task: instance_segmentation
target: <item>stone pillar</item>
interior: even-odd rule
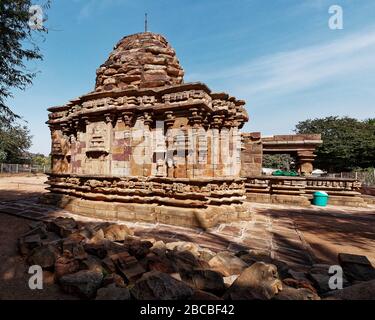
[[[124,125],[124,146],[123,144],[124,150],[123,156],[124,164],[124,170],[125,176],[133,175],[132,174],[131,162],[132,150],[132,127],[134,115],[132,112],[123,112],[122,114],[122,118]]]
[[[220,152],[221,154],[220,143],[220,129],[222,124],[223,116],[219,115],[214,115],[212,119],[211,128],[211,165],[213,173],[213,177],[217,176],[221,176],[221,157]]]
[[[152,135],[151,131],[153,120],[153,116],[154,115],[149,112],[144,112],[143,116],[144,118],[144,155],[145,159],[143,167],[143,176],[151,176],[152,168],[152,156],[153,152],[152,143]]]
[[[173,127],[175,120],[175,118],[172,111],[168,111],[164,113],[165,118],[166,132],[166,158],[167,172],[167,176],[173,178],[174,176],[175,163],[174,154],[175,149],[174,144]]]
[[[254,176],[258,176],[262,174],[263,150],[260,132],[253,132],[251,133],[244,133],[240,136],[242,136],[242,141],[241,164],[241,176],[243,177]]]
[[[314,155],[313,150],[302,150],[297,152],[297,159],[298,171],[300,175],[305,176],[309,176],[312,174],[313,168],[313,162],[316,156]]]

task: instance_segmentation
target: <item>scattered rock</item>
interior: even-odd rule
[[[42,267],[44,269],[46,269],[54,267],[56,259],[57,252],[56,251],[52,246],[40,246],[42,247],[37,247],[32,250],[27,260],[30,266],[31,265],[38,265]]]
[[[186,251],[190,252],[192,254],[197,257],[199,257],[199,251],[200,247],[196,244],[191,242],[179,241],[177,242],[171,242],[166,244],[166,248],[169,250]]]
[[[181,272],[181,276],[182,280],[194,288],[199,290],[206,291],[219,295],[223,294],[225,290],[224,282],[222,276],[217,272],[210,270],[195,269],[197,270],[185,271]]]
[[[121,252],[123,253],[113,254],[108,257],[112,260],[112,262],[115,264],[116,268],[122,277],[128,282],[132,282],[141,277],[142,274],[146,272],[146,271],[142,266],[140,263],[138,263],[137,259],[132,256],[129,253],[125,252]]]
[[[111,274],[106,275],[103,280],[102,285],[105,287],[109,285],[114,284],[118,287],[120,287],[125,288],[126,286],[122,277],[119,275],[115,273],[111,273]]]
[[[39,235],[41,239],[45,239],[47,236],[47,229],[45,224],[41,222],[36,222],[38,223],[29,224],[31,230],[28,231],[21,236],[22,237],[24,237],[34,235]]]
[[[116,286],[117,285],[113,284],[106,287],[102,288],[101,288],[97,291],[96,300],[130,300],[131,298],[129,289],[116,287]]]
[[[125,225],[121,224],[111,224],[103,230],[104,232],[104,237],[109,240],[112,241],[124,241],[126,237],[126,236],[135,234]]]
[[[223,277],[224,284],[227,288],[230,287],[239,276],[240,275],[231,275],[233,276]]]
[[[18,242],[18,249],[20,253],[20,254],[25,256],[29,254],[34,248],[41,246],[41,239],[39,234],[34,234],[36,235],[30,235],[19,239]]]
[[[304,288],[295,288],[288,286],[284,285],[282,291],[281,291],[276,295],[274,297],[275,300],[320,300],[320,297],[314,292],[308,289]]]
[[[74,273],[78,271],[80,266],[78,261],[73,258],[70,252],[64,252],[63,256],[57,258],[55,264],[55,275],[56,279],[60,279],[61,277],[65,275]]]
[[[340,253],[338,256],[339,263],[343,269],[345,275],[349,280],[354,281],[369,281],[375,279],[375,269],[370,262],[366,256],[355,255],[351,254]]]
[[[156,241],[151,248],[151,251],[158,250],[160,250],[165,251],[166,249],[166,245],[163,241],[159,240],[161,241]]]
[[[141,279],[139,279],[131,290],[132,295],[139,300],[183,300],[192,297],[194,291],[191,287],[184,283],[175,279],[169,275],[164,273],[152,271],[144,274]]]
[[[227,291],[224,297],[233,300],[250,300],[255,299],[266,300],[270,299],[280,291],[282,290],[282,283],[279,278],[276,265],[266,264],[262,262],[257,262],[244,270]]]
[[[143,258],[150,252],[150,248],[153,246],[151,242],[147,241],[131,241],[128,248],[130,254],[134,256],[138,259],[142,259]]]
[[[150,271],[158,271],[169,274],[174,273],[178,271],[174,264],[164,255],[159,256],[153,253],[149,253],[141,262],[144,268]]]
[[[68,293],[77,293],[80,297],[88,299],[95,297],[96,292],[101,285],[103,278],[103,274],[99,272],[91,271],[87,270],[83,270],[75,273],[62,276],[59,281],[63,290]]]
[[[329,281],[331,276],[327,273],[328,274],[316,273],[312,273],[307,276],[310,278],[314,286],[320,294],[323,293],[327,292],[331,290],[329,287]]]
[[[62,237],[64,238],[75,232],[78,226],[76,222],[73,218],[69,218],[59,217],[49,222],[47,227],[48,231],[51,231],[56,233]]]
[[[288,286],[294,288],[298,289],[302,288],[307,289],[314,293],[316,293],[316,290],[311,283],[307,280],[297,280],[290,278],[288,278],[283,280],[283,283]]]
[[[85,251],[90,254],[94,255],[100,258],[100,259],[104,259],[107,255],[107,249],[104,242],[99,242],[101,243],[85,243],[83,246]]]
[[[87,255],[87,258],[81,261],[80,264],[80,268],[83,269],[98,272],[103,273],[103,269],[102,261],[98,258],[92,255]]]
[[[199,255],[200,259],[201,259],[207,262],[211,260],[216,254],[214,252],[207,248],[200,248],[199,251]]]
[[[94,232],[92,236],[90,237],[89,241],[86,242],[89,244],[96,244],[102,242],[105,238],[104,231],[102,229],[98,229],[100,230]]]
[[[265,252],[261,250],[250,250],[246,251],[241,251],[236,254],[239,258],[245,262],[246,262],[248,266],[251,266],[253,263],[258,262],[263,262],[268,264],[272,264],[276,266],[278,270],[279,277],[283,279],[288,277],[289,266],[284,262],[279,260],[274,259],[270,257],[269,253]]]
[[[243,260],[237,257],[233,254],[229,252],[220,252],[208,262],[210,267],[214,270],[220,273],[224,276],[227,277],[232,275],[239,274],[248,266]]]
[[[180,251],[175,250],[171,251],[167,251],[166,253],[166,257],[172,262],[173,266],[174,269],[177,270],[181,271],[185,270],[189,271],[195,269],[209,269],[209,264],[205,261],[198,258],[188,251]]]
[[[338,290],[332,291],[327,293],[324,297],[329,300],[375,300],[375,279],[370,281],[357,283],[357,284],[341,289],[343,290]]]
[[[67,251],[71,252],[72,256],[76,259],[82,260],[87,258],[87,254],[82,244],[80,242],[82,241],[77,242],[76,240],[68,239],[64,240],[62,246],[63,251]]]

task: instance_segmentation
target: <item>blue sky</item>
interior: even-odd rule
[[[144,13],[148,11],[150,31],[163,34],[175,49],[185,72],[185,82],[203,81],[214,91],[224,91],[246,101],[250,120],[244,131],[261,131],[263,135],[292,133],[295,124],[301,120],[332,115],[351,116],[362,119],[375,116],[375,1],[369,0],[52,0],[52,7],[48,12],[47,26],[50,30],[44,42],[40,43],[45,60],[28,64],[28,68],[39,72],[32,86],[23,92],[14,91],[15,98],[8,101],[9,105],[28,122],[33,138],[32,152],[50,153],[50,136],[48,127],[44,124],[47,119],[47,107],[65,104],[69,100],[93,90],[96,70],[106,59],[113,47],[123,36],[143,31],[144,25]],[[341,5],[344,13],[344,30],[332,30],[328,28],[328,8],[334,4]]]

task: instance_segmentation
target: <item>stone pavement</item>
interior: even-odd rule
[[[135,234],[144,238],[155,238],[168,242],[181,240],[195,242],[214,251],[220,251],[227,250],[236,252],[242,250],[254,250],[258,253],[267,255],[275,259],[283,261],[294,267],[303,270],[305,266],[314,263],[335,263],[339,252],[345,252],[366,255],[375,265],[375,205],[367,208],[358,208],[333,206],[304,208],[294,206],[246,203],[247,208],[252,212],[252,219],[248,221],[227,223],[208,230],[194,229],[158,224],[123,222],[134,230]],[[30,184],[23,186],[17,185],[17,180],[8,181],[6,186],[0,184],[0,212],[34,220],[47,220],[59,216],[67,216],[83,222],[94,222],[99,220],[72,214],[66,210],[38,203],[38,198],[44,191],[40,180],[34,187],[30,177]],[[14,195],[16,190],[17,196],[8,197],[8,193]]]
[[[251,221],[237,222],[226,224],[222,224],[214,228],[205,231],[200,229],[195,229],[179,227],[162,224],[151,224],[139,222],[121,222],[132,228],[137,236],[144,238],[154,238],[165,242],[180,241],[188,241],[198,243],[200,246],[208,248],[216,252],[226,250],[234,252],[251,249],[257,252],[285,262],[292,266],[301,268],[314,262],[314,259],[307,245],[296,228],[293,220],[287,217],[283,217],[276,219],[272,218],[270,213],[258,212],[249,205],[249,208],[253,213]],[[58,216],[72,217],[78,221],[87,222],[94,222],[99,220],[81,216],[75,215],[65,210],[50,206],[40,204],[37,197],[31,197],[27,199],[3,201],[0,202],[0,212],[17,216],[28,219],[48,221]]]

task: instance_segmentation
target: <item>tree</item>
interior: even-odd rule
[[[25,61],[36,60],[42,60],[42,55],[38,46],[33,37],[37,34],[44,34],[47,30],[42,25],[43,20],[37,7],[29,0],[1,0],[0,3],[0,120],[2,120],[3,124],[7,122],[10,126],[14,119],[18,117],[6,104],[6,100],[12,97],[11,90],[15,88],[25,90],[27,86],[31,84],[36,74],[26,69]],[[46,0],[42,6],[46,10],[50,5],[50,1]]]
[[[295,160],[291,155],[287,154],[264,154],[263,157],[263,167],[276,169],[289,170],[294,169],[293,165],[295,162]]]
[[[27,127],[18,124],[14,124],[10,126],[2,121],[0,121],[0,157],[1,162],[16,163],[23,162],[26,154],[26,150],[30,148],[31,144],[31,136]]]
[[[31,161],[33,165],[49,167],[51,163],[51,157],[49,156],[47,157],[42,154],[38,154],[40,153],[36,154],[30,154]]]
[[[375,160],[375,119],[370,119],[363,121],[347,117],[340,118],[336,116],[299,122],[296,126],[295,133],[304,134],[322,134],[323,143],[316,151],[317,157],[315,162],[315,166],[330,171],[343,171],[352,170],[355,168],[365,168],[374,166]]]

